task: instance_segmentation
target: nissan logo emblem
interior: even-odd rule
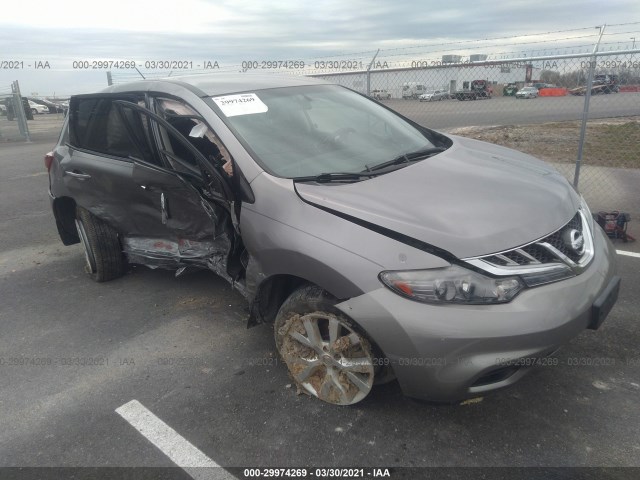
[[[563,234],[563,239],[565,246],[578,255],[583,255],[585,248],[585,244],[583,234],[579,231],[575,229],[570,229]]]

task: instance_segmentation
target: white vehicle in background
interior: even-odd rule
[[[384,100],[391,99],[391,95],[387,90],[381,89],[375,89],[371,91],[371,97],[378,100]]]
[[[419,96],[419,102],[428,101],[439,101],[450,98],[449,92],[445,90],[431,90]]]
[[[427,91],[426,87],[422,84],[415,82],[408,82],[403,84],[402,95],[402,99],[418,99],[421,95]]]
[[[40,114],[49,113],[49,109],[47,106],[33,102],[33,101],[29,100],[29,106],[31,110],[32,114]]]
[[[538,89],[534,87],[525,87],[521,89],[515,94],[516,99],[525,98],[534,98],[538,97],[539,93]]]

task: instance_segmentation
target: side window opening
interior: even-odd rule
[[[201,170],[198,164],[196,157],[183,143],[178,140],[173,133],[168,131],[161,126],[157,126],[160,132],[161,142],[163,146],[161,152],[172,169],[176,170],[177,172],[201,174]]]
[[[178,131],[215,167],[224,171],[226,175],[232,176],[231,156],[213,130],[204,122],[199,114],[189,106],[177,100],[164,98],[157,98],[156,103],[157,114],[163,118]],[[166,150],[180,157],[184,156],[184,160],[192,164],[195,168],[195,159],[182,144],[164,132],[161,136]],[[177,169],[172,160],[168,159],[172,166]]]
[[[138,112],[128,108],[122,108],[121,112],[130,129],[132,135],[132,139],[137,145],[140,156],[139,158],[149,163],[157,165],[161,165],[160,160],[154,151],[152,138],[150,134],[149,118],[143,115]]]
[[[168,164],[175,170],[184,173],[201,176],[201,171],[194,155],[175,135],[144,113],[130,106],[121,104],[122,115],[141,154],[139,158],[151,163],[164,167]],[[159,133],[159,153],[157,150],[153,135],[154,130]],[[145,108],[144,104],[138,103],[139,107]],[[162,158],[166,159],[166,164],[162,162]]]
[[[112,98],[91,97],[87,98],[78,98],[73,104],[74,109],[69,117],[69,143],[73,146],[95,152],[123,158],[135,157],[154,162],[154,156],[148,138],[145,138],[140,118],[136,119],[132,112],[127,113],[121,109],[114,103]]]
[[[194,136],[199,139],[204,130],[205,124],[201,121],[191,128],[187,135],[182,134],[177,128],[166,120],[162,120],[139,104],[135,106],[129,102],[121,101],[116,103],[120,108],[118,112],[126,125],[126,129],[132,134],[133,141],[139,145],[139,151],[144,155],[149,155],[158,160],[158,164],[164,167],[169,166],[176,172],[187,175],[198,189],[205,187],[203,193],[213,199],[220,197],[220,199],[229,198],[232,194],[227,183],[219,173],[213,174],[210,167],[202,164],[197,146],[191,141]],[[185,126],[191,126],[186,124],[181,127],[185,132]],[[185,119],[192,123],[190,116]],[[184,119],[184,115],[179,118]]]

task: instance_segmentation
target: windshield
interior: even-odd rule
[[[333,85],[316,85],[270,89],[254,92],[213,98],[229,125],[262,166],[270,172],[281,177],[292,178],[332,172],[360,172],[368,168],[410,152],[429,148],[434,146],[423,133],[390,111],[360,95],[342,87]],[[236,102],[244,102],[240,108]]]

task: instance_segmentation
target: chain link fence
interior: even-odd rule
[[[18,82],[16,81],[9,86],[0,89],[0,111],[3,121],[0,125],[0,140],[9,140],[17,136],[27,141],[31,141],[29,126],[26,120],[33,120],[33,111],[28,99],[22,97],[20,93]]]
[[[637,219],[640,214],[640,86],[640,49],[592,54],[588,53],[488,61],[484,55],[475,55],[465,58],[454,55],[445,55],[439,60],[414,62],[410,67],[356,72],[337,72],[313,75],[369,95],[414,121],[434,129],[495,143],[526,152],[551,163],[571,181],[576,183],[594,211],[616,209],[632,213]],[[585,130],[581,159],[578,163],[583,118]],[[592,79],[588,88],[590,69]]]
[[[12,92],[11,85],[0,85],[0,141],[6,141],[8,137],[7,132],[9,108],[7,107],[12,100]]]
[[[19,83],[15,81],[7,85],[0,85],[0,142],[33,141],[52,141],[59,135],[68,107],[67,98],[28,96],[21,94]]]
[[[133,69],[106,72],[105,86],[141,80],[197,74],[233,73],[237,74],[270,73],[313,76],[342,85],[372,97],[408,118],[433,129],[499,144],[522,151],[550,162],[580,189],[594,210],[621,210],[640,218],[640,50],[635,48],[636,22],[597,29],[592,27],[535,35],[409,46],[292,61],[247,58],[233,64],[197,62],[167,62],[139,61]],[[51,115],[36,115],[28,123],[29,130],[36,134],[49,123]],[[0,140],[7,138],[7,129],[18,132],[17,124],[0,115]],[[12,96],[11,85],[0,85],[0,103]],[[168,63],[176,63],[177,70],[160,70]]]
[[[262,70],[258,68],[263,62],[244,62],[215,70],[109,72],[108,83],[114,84],[143,79],[223,72],[304,74],[342,85],[372,97],[405,116],[427,127],[502,145],[528,153],[551,163],[580,189],[594,211],[615,209],[631,213],[636,218],[640,218],[640,86],[640,50],[610,46],[608,51],[593,54],[592,44],[557,54],[519,55],[504,52],[500,55],[469,54],[465,56],[447,53],[434,59],[412,60],[420,57],[419,53],[402,51],[363,52],[333,60],[321,58],[300,62],[305,68],[294,70]]]

